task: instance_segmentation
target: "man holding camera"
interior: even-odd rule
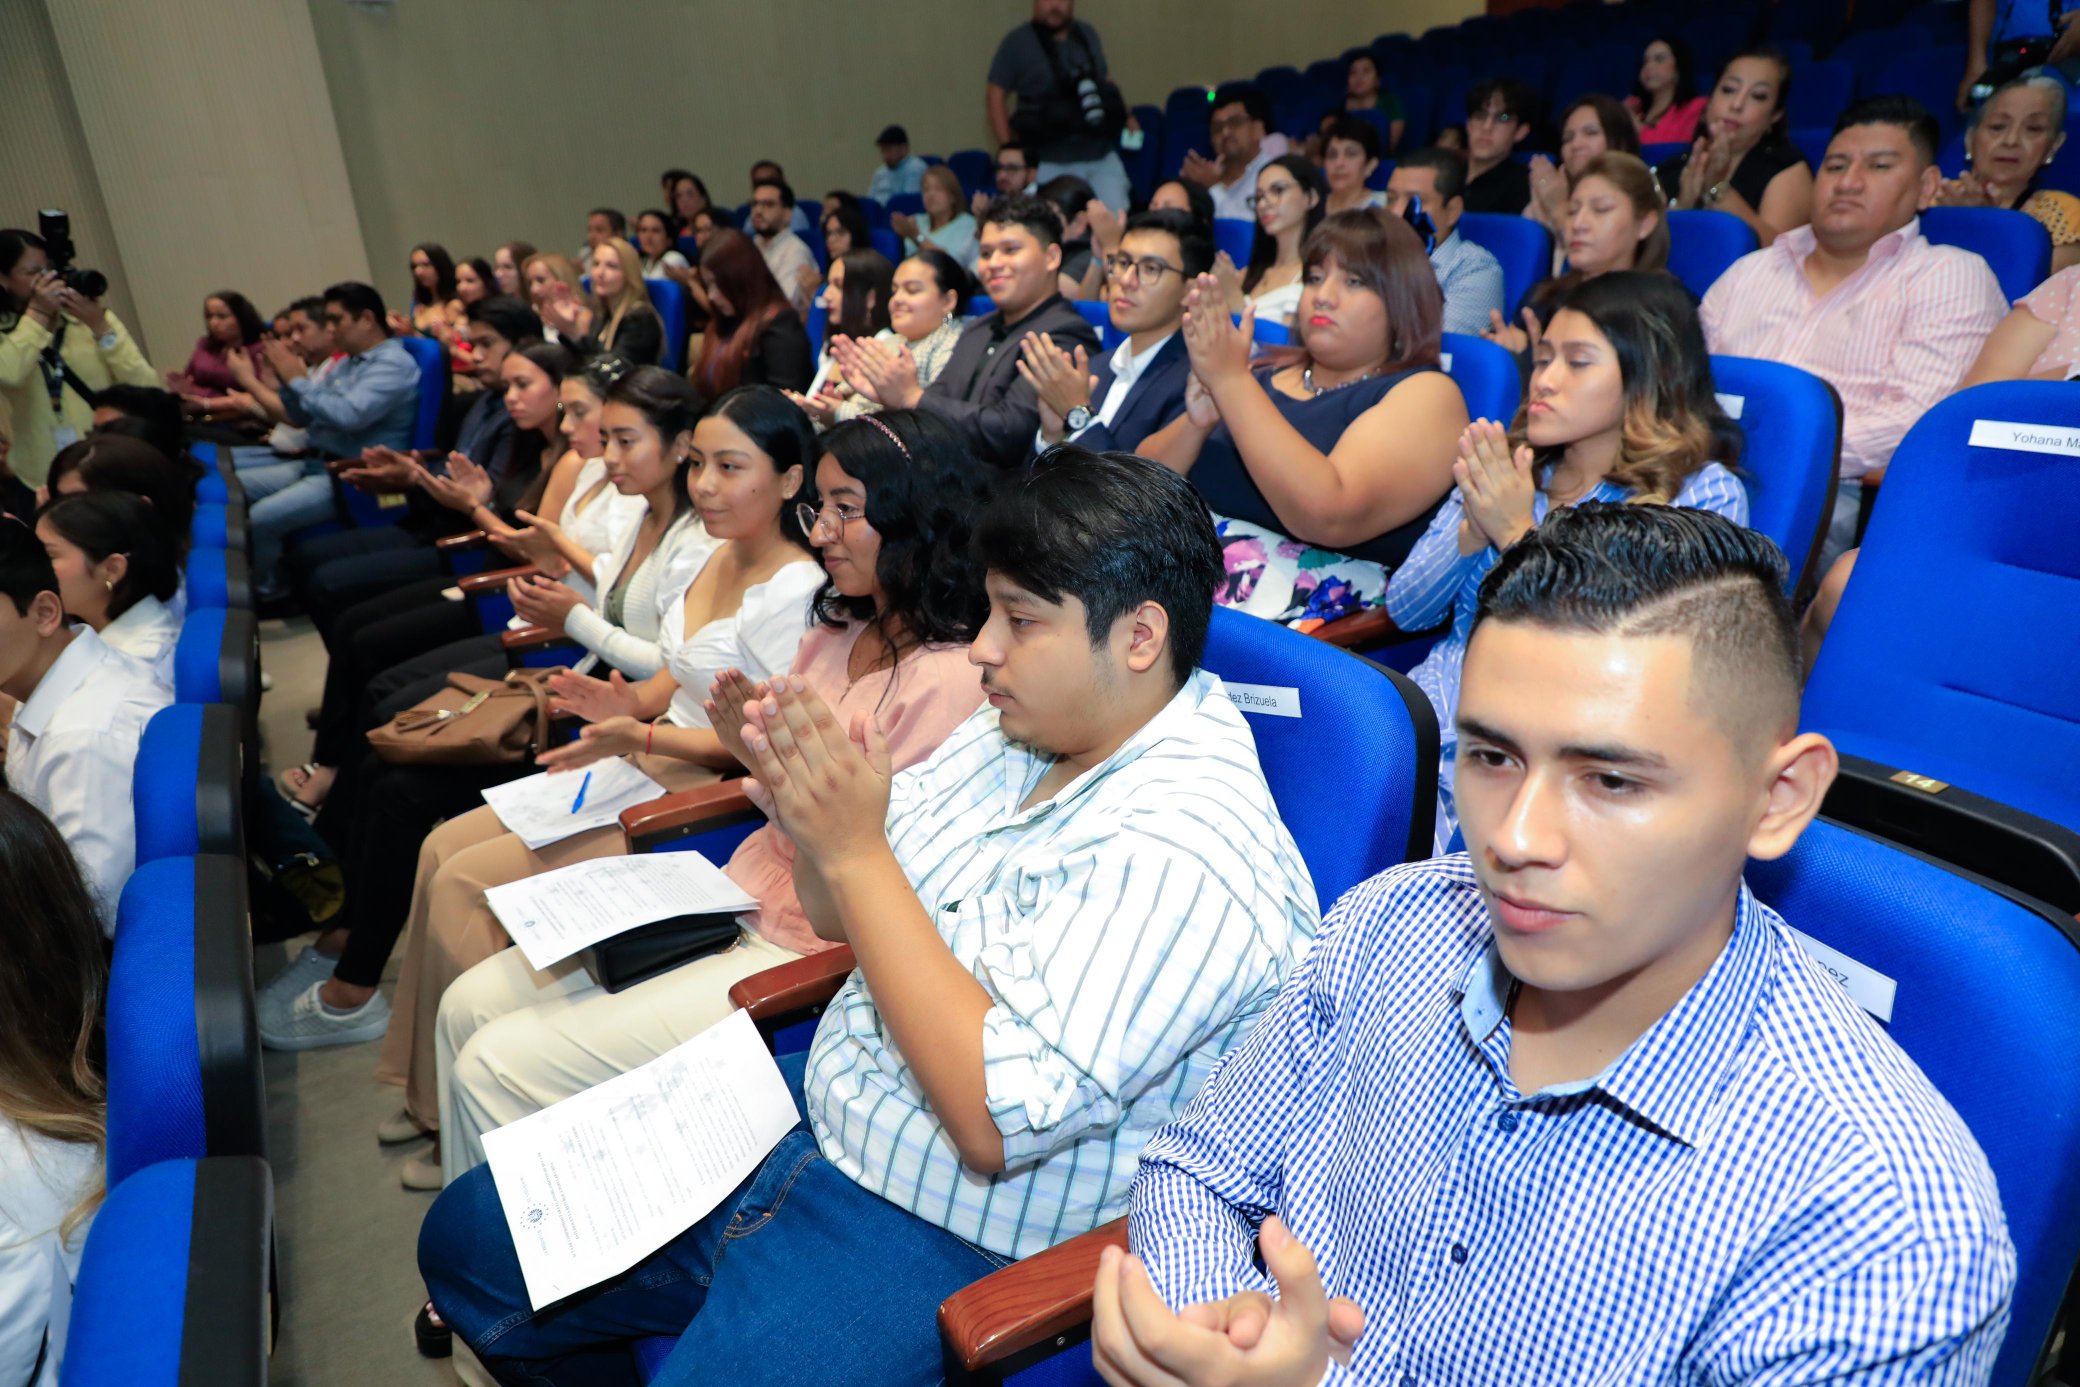
[[[100,302],[108,283],[97,271],[73,269],[69,225],[63,214],[44,214],[41,236],[22,230],[0,230],[0,396],[12,417],[13,447],[7,465],[16,480],[30,488],[42,487],[55,454],[92,429],[93,394],[115,383],[159,386],[158,376],[121,320]]]
[[[1038,163],[1037,183],[1065,173],[1081,176],[1108,207],[1123,211],[1131,202],[1127,173],[1116,149],[1123,129],[1140,134],[1108,72],[1104,52],[1095,28],[1074,18],[1074,0],[1034,0],[1032,21],[1013,30],[1002,40],[989,68],[986,93],[988,114],[998,146],[1021,144],[1028,158]]]

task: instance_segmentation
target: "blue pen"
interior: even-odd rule
[[[583,779],[579,790],[571,808],[571,813],[576,813],[582,808],[592,776],[592,771],[587,771]]]

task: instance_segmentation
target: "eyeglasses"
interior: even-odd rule
[[[1137,282],[1152,285],[1159,284],[1164,273],[1185,274],[1181,268],[1156,257],[1135,257],[1122,252],[1106,258],[1104,262],[1112,276],[1117,279],[1125,279],[1131,275]]]
[[[1265,200],[1277,202],[1296,191],[1299,185],[1290,181],[1271,184],[1260,193],[1253,193],[1246,200],[1247,206],[1253,211]]]
[[[1245,113],[1212,119],[1209,123],[1210,133],[1217,135],[1234,130],[1239,130],[1252,123],[1252,118]]]
[[[813,534],[827,517],[834,517],[829,529],[833,535],[842,539],[845,522],[865,517],[862,509],[829,503],[819,507],[806,502],[797,503],[796,512],[798,522],[805,534]]]

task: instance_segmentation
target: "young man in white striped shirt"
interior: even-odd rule
[[[1135,1259],[1106,1251],[1094,1293],[1094,1357],[1115,1387],[1347,1383],[1433,1387],[1484,1384],[1985,1384],[2001,1345],[2017,1268],[1991,1171],[1967,1128],[1927,1079],[1740,881],[1745,859],[1782,856],[1817,812],[1837,764],[1825,738],[1797,731],[1799,662],[1780,555],[1769,541],[1709,511],[1597,503],[1560,513],[1508,550],[1484,584],[1457,707],[1459,802],[1468,853],[1392,869],[1344,896],[1273,1007],[1189,1110],[1148,1145],[1129,1215]]]
[[[1315,890],[1266,786],[1248,727],[1213,676],[1198,668],[1222,560],[1207,508],[1184,478],[1137,458],[1052,449],[1004,491],[977,527],[992,613],[971,649],[989,699],[926,763],[890,778],[885,745],[868,719],[844,728],[800,679],[782,679],[746,710],[745,751],[796,848],[797,894],[818,932],[851,944],[858,967],[827,1010],[809,1054],[781,1060],[807,1117],[715,1212],[624,1276],[542,1313],[531,1312],[486,1166],[448,1187],[421,1232],[421,1264],[442,1317],[505,1381],[593,1383],[585,1364],[635,1334],[685,1334],[653,1383],[805,1381],[878,1387],[941,1380],[936,1304],[971,1280],[1123,1214],[1141,1145],[1195,1093],[1296,967],[1318,926]]]

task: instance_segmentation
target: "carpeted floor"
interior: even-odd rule
[[[373,1130],[400,1106],[400,1091],[373,1081],[376,1044],[296,1053],[266,1052],[266,1064],[281,1285],[281,1331],[269,1371],[273,1387],[367,1387],[371,1384],[449,1384],[456,1380],[448,1364],[418,1357],[410,1323],[424,1295],[415,1267],[416,1232],[432,1195],[402,1190],[395,1167],[424,1146],[378,1147]],[[307,621],[261,623],[262,662],[274,685],[261,704],[263,754],[268,772],[303,761],[311,744],[303,713],[318,702],[326,663],[323,646]],[[263,946],[255,962],[260,983],[287,963],[295,946]]]

